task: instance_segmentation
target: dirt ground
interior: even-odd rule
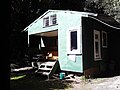
[[[71,82],[72,86],[72,87],[67,90],[120,90],[120,76],[115,76],[106,78],[102,78],[90,79],[85,79],[83,76],[79,77],[76,76],[75,78],[68,79],[71,80],[75,81],[72,83]]]
[[[44,80],[43,76],[35,76],[34,72],[32,71],[28,71],[26,72],[21,72],[11,73],[11,77],[15,76],[19,76],[24,75],[25,77],[20,79],[14,80],[10,80],[11,90],[120,90],[120,75],[117,75],[109,77],[101,77],[97,78],[87,79],[83,76],[72,75],[64,76],[66,77],[62,80],[59,79],[59,75],[57,78],[49,79],[49,80],[45,78]]]

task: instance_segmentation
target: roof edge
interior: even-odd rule
[[[50,9],[44,13],[30,24],[23,30],[20,32],[27,31],[28,28],[30,27],[40,19],[48,13],[51,12],[58,12],[56,11],[61,12],[66,12],[74,14],[82,14],[84,18],[85,17],[88,17],[88,15],[95,16],[99,15],[98,14],[89,12],[85,12],[77,11],[63,10],[52,10]]]
[[[88,16],[88,17],[98,21],[98,22],[103,23],[103,24],[108,26],[112,28],[120,30],[120,27],[118,27],[114,26],[102,21],[102,20],[96,18],[92,16]]]

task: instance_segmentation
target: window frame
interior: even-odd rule
[[[50,25],[56,25],[57,23],[57,16],[58,15],[54,14],[50,16]],[[55,18],[55,23],[53,23],[53,22]]]
[[[77,30],[72,30],[74,31],[70,31],[70,42],[71,40],[70,45],[70,51],[77,50],[78,49],[78,45],[77,42],[78,44],[77,37],[78,36],[77,33],[78,33]]]
[[[97,30],[94,30],[94,59],[96,62],[97,60],[102,60],[102,58],[101,58],[101,40],[100,40],[100,31]],[[96,42],[98,43],[98,54],[96,53]],[[98,35],[98,39],[96,39],[96,35]],[[97,56],[98,55],[98,56]]]
[[[48,27],[52,26],[57,25],[57,15],[55,14],[48,16],[44,18],[43,19],[43,27],[46,28],[44,27]],[[53,23],[53,22],[55,18],[55,23]],[[48,20],[48,25],[46,24],[47,22]]]
[[[82,48],[81,44],[82,46],[82,40],[81,42],[82,38],[81,31],[83,30],[80,30],[80,27],[71,27],[73,28],[69,28],[67,31],[67,54],[81,54],[82,52],[81,48]],[[77,31],[77,49],[71,50],[71,35],[70,37],[72,31],[73,32],[74,31]]]
[[[44,18],[43,19],[43,26],[46,27],[50,26],[49,16],[48,16]],[[48,25],[46,24],[47,22],[48,20]]]

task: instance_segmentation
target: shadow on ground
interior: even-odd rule
[[[73,87],[69,84],[73,82],[71,81],[69,81],[56,79],[52,78],[54,79],[49,79],[48,81],[47,77],[43,76],[36,76],[33,71],[31,72],[23,72],[11,73],[11,77],[19,76],[21,75],[25,75],[25,77],[18,79],[14,80],[10,80],[10,86],[11,90],[61,90],[68,89],[66,88]]]
[[[94,76],[93,78],[107,78],[111,77],[118,76],[120,75],[120,71],[105,71],[107,72],[102,72],[99,74]]]

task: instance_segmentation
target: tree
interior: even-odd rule
[[[86,0],[84,10],[87,11],[98,13],[106,14],[112,16],[116,21],[120,22],[120,0]]]
[[[103,4],[102,5],[104,8],[104,13],[109,15],[113,17],[114,19],[120,23],[120,0],[103,0]]]

